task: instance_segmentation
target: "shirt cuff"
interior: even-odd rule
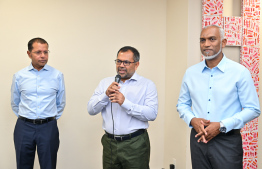
[[[125,99],[122,105],[120,106],[126,109],[128,111],[130,111],[132,107],[133,103],[129,101],[129,100],[125,98]]]
[[[194,128],[193,127],[191,124],[191,120],[196,117],[193,115],[188,115],[188,117],[183,120],[188,124],[188,125],[190,128]]]
[[[230,119],[231,118],[226,118],[228,119],[225,119],[221,121],[224,125],[226,128],[226,133],[230,131],[234,128]]]

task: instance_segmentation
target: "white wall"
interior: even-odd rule
[[[165,69],[166,67],[166,83],[165,90],[166,94],[165,105],[165,141],[164,148],[165,152],[164,165],[166,169],[169,168],[169,164],[173,163],[173,159],[176,159],[177,164],[176,168],[181,169],[185,169],[186,159],[186,140],[187,136],[186,133],[187,127],[185,123],[180,119],[176,110],[177,99],[179,95],[180,88],[183,75],[187,67],[187,60],[188,50],[187,52],[188,34],[187,32],[188,28],[188,24],[187,20],[188,16],[188,5],[187,1],[183,0],[167,0],[167,43],[166,47],[167,51]]]

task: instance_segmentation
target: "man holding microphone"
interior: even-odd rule
[[[138,51],[134,48],[129,46],[125,46],[118,51],[116,61],[115,59],[117,75],[116,82],[114,77],[109,77],[102,80],[99,84],[89,102],[87,108],[90,115],[95,115],[101,112],[103,119],[103,129],[106,131],[102,138],[103,152],[103,169],[110,169],[108,168],[116,169],[134,168],[139,169],[149,169],[150,149],[150,143],[147,131],[148,126],[148,121],[153,121],[156,119],[158,108],[158,102],[156,86],[152,81],[141,76],[136,73],[139,63],[140,56]],[[117,80],[121,78],[121,82]]]

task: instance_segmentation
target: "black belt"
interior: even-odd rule
[[[221,133],[217,135],[219,136],[223,136],[236,135],[240,134],[240,129],[234,129],[226,133]]]
[[[20,116],[19,117],[21,120],[35,124],[43,124],[56,119],[55,117],[51,117],[44,119],[30,119]]]
[[[144,129],[140,129],[136,131],[136,132],[125,135],[120,135],[120,136],[107,133],[106,131],[106,133],[108,137],[108,138],[115,139],[117,141],[123,141],[133,138],[142,134],[147,130]]]

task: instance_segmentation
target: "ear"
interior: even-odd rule
[[[139,61],[135,63],[135,69],[136,71],[139,65]]]
[[[31,60],[32,58],[30,54],[32,53],[29,51],[27,51],[28,56]]]
[[[227,39],[223,39],[222,42],[222,48],[224,48],[225,47],[227,43]]]

